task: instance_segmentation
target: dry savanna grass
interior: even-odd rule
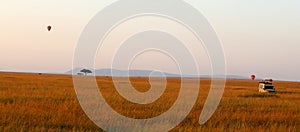
[[[12,73],[0,73],[0,131],[102,131],[85,114],[80,106],[75,93],[71,76],[63,75]],[[210,79],[200,79],[201,85],[198,99],[192,110],[185,120],[171,131],[269,131],[300,131],[300,82],[283,82],[275,81],[274,84],[279,93],[276,94],[259,94],[257,88],[259,82],[248,80],[227,80],[223,97],[218,108],[210,120],[203,125],[198,125],[198,120],[210,86]],[[155,102],[145,105],[139,105],[126,100],[118,94],[112,82],[112,77],[97,77],[97,81],[101,92],[110,106],[119,113],[128,117],[139,119],[154,117],[163,113],[169,109],[177,98],[180,88],[180,80],[175,78],[167,78],[167,87],[163,95]],[[131,78],[132,84],[138,91],[144,92],[150,89],[149,79],[145,78],[138,77]]]

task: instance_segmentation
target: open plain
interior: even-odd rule
[[[8,73],[2,72],[0,75],[0,131],[102,131],[85,114],[78,102],[73,85],[72,76],[64,75],[17,73]],[[228,79],[226,85],[223,97],[218,108],[210,120],[203,125],[198,124],[199,117],[210,87],[210,79],[200,79],[200,90],[198,99],[192,110],[185,120],[171,131],[296,131],[300,132],[300,82],[293,82],[275,81],[274,84],[277,90],[277,94],[264,94],[258,93],[258,80],[242,80]],[[138,105],[130,102],[121,97],[114,88],[111,77],[97,77],[100,91],[112,108],[119,113],[125,116],[138,119],[143,118],[149,118],[161,114],[169,109],[176,99],[180,88],[180,80],[176,78],[168,78],[167,88],[162,96],[156,101],[150,104],[144,105]],[[148,78],[135,77],[130,79],[133,86],[141,92],[149,90],[150,86]]]

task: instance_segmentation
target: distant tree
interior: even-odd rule
[[[85,77],[88,73],[92,73],[92,71],[87,69],[82,69],[80,72],[84,73]]]

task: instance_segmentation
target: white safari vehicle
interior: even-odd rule
[[[272,82],[274,81],[271,79],[265,79],[259,82],[259,92],[262,93],[276,93],[275,87],[274,86]]]

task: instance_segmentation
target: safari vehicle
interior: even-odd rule
[[[259,82],[259,92],[262,93],[276,93],[277,91],[276,92],[275,88],[273,84],[273,80],[271,79],[265,79]]]

